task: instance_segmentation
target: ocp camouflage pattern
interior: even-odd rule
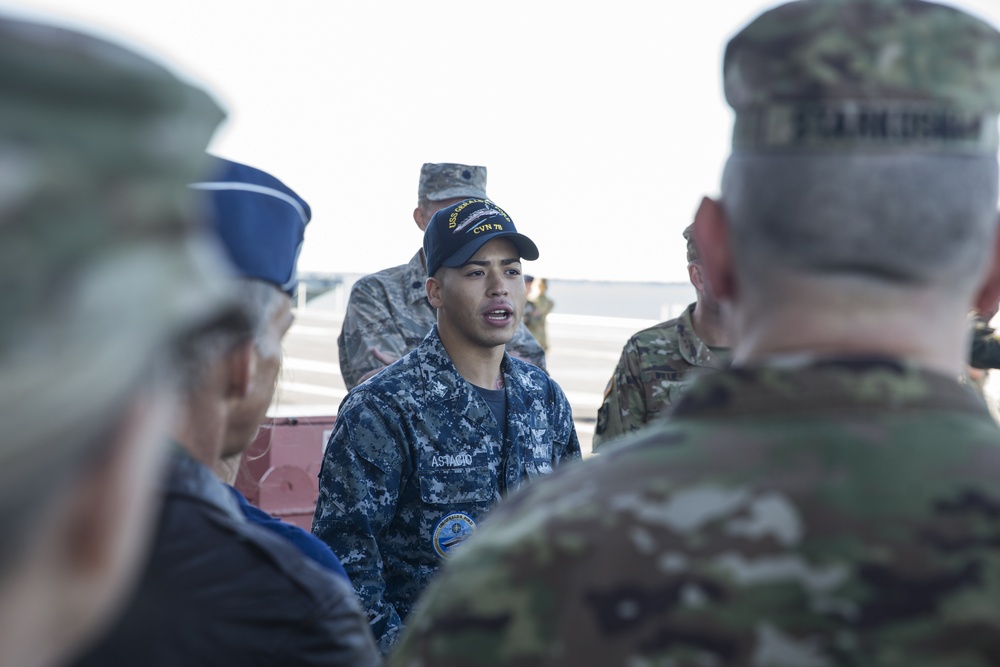
[[[995,155],[997,150],[996,112],[1000,109],[1000,36],[989,24],[953,8],[916,0],[810,0],[785,4],[762,14],[728,43],[723,64],[725,96],[736,112],[733,139],[733,150],[927,150]]]
[[[365,374],[386,367],[371,352],[375,348],[397,359],[417,347],[436,322],[436,312],[427,300],[425,287],[426,275],[420,251],[407,264],[387,269],[361,278],[353,286],[338,341],[340,368],[345,385],[351,390]],[[507,346],[507,352],[545,370],[545,352],[521,322]]]
[[[343,563],[369,615],[372,628],[384,652],[392,646],[416,598],[437,571],[441,561],[434,544],[443,549],[446,535],[434,535],[447,517],[457,517],[449,526],[460,540],[470,523],[477,524],[500,498],[524,484],[548,473],[561,462],[581,458],[570,406],[560,387],[538,368],[505,355],[502,364],[507,400],[506,438],[484,399],[455,369],[438,337],[436,326],[412,353],[350,392],[342,404],[323,460],[313,532],[328,543]]]
[[[658,324],[634,334],[626,344],[608,386],[603,403],[599,410],[593,440],[594,450],[608,442],[641,428],[661,414],[665,414],[697,376],[721,368],[727,360],[713,351],[696,335],[691,319],[694,307],[692,303],[680,317]]]
[[[427,591],[391,664],[408,667],[475,665],[573,665],[961,667],[1000,665],[1000,431],[980,401],[953,379],[889,360],[844,360],[793,367],[724,370],[697,380],[669,418],[633,438],[630,444],[562,472],[504,502]]]

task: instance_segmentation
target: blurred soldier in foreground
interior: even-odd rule
[[[505,346],[520,325],[526,301],[521,259],[536,260],[539,252],[531,240],[518,233],[508,215],[489,200],[471,199],[438,211],[429,222],[423,241],[429,276],[426,282],[427,299],[437,312],[437,323],[421,344],[396,364],[350,392],[341,405],[320,473],[320,491],[312,530],[341,558],[367,610],[374,633],[384,653],[395,643],[413,603],[444,560],[472,534],[478,523],[501,497],[551,471],[560,462],[581,457],[568,400],[556,383],[537,367],[505,355]]]
[[[603,444],[639,429],[660,415],[666,413],[696,377],[721,368],[728,359],[728,335],[722,317],[720,304],[706,284],[703,266],[699,258],[692,234],[692,224],[682,232],[686,241],[689,279],[696,291],[696,299],[679,318],[666,321],[641,331],[631,337],[624,347],[619,361],[607,386],[603,403],[599,411],[592,443],[593,452]]]
[[[418,346],[434,325],[437,313],[428,301],[425,286],[427,275],[424,252],[421,248],[407,264],[387,269],[361,278],[352,287],[338,343],[341,374],[347,389],[351,389]],[[487,167],[445,163],[425,163],[421,168],[417,206],[413,212],[413,219],[422,233],[432,216],[439,210],[468,198],[486,198]],[[545,369],[545,352],[521,323],[507,347],[512,355]]]
[[[110,620],[132,582],[151,533],[148,528],[156,508],[155,491],[174,403],[168,356],[176,336],[218,314],[226,293],[218,267],[224,262],[197,227],[186,183],[202,175],[205,146],[224,115],[206,94],[180,82],[164,68],[115,45],[70,31],[0,18],[0,296],[4,307],[0,325],[0,586],[0,665],[35,667],[62,664]]]
[[[957,382],[968,352],[966,310],[997,298],[997,112],[1000,108],[1000,33],[958,10],[915,0],[802,0],[764,13],[729,41],[724,61],[725,93],[736,114],[732,153],[724,170],[721,202],[704,198],[695,219],[695,239],[714,294],[733,308],[734,367],[697,379],[667,419],[634,437],[629,444],[530,488],[501,507],[426,593],[394,665],[603,665],[918,666],[1000,665],[1000,431],[976,396]]]
[[[265,529],[246,517],[242,497],[212,473],[222,458],[239,454],[250,444],[271,400],[280,365],[281,341],[292,322],[291,298],[297,283],[295,267],[309,215],[308,205],[276,178],[250,167],[219,160],[212,179],[193,186],[210,194],[219,235],[241,278],[233,282],[245,317],[219,322],[190,336],[180,348],[183,411],[172,432],[177,445],[171,453],[164,509],[150,563],[135,597],[112,632],[78,665],[112,666],[287,665],[378,665],[381,661],[362,609],[347,579],[319,567],[288,539],[302,544],[302,535]]]

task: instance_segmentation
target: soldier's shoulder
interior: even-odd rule
[[[418,394],[418,381],[422,376],[420,365],[414,353],[410,352],[392,364],[383,369],[349,391],[341,410],[352,408],[371,401],[382,402],[413,402]]]
[[[373,273],[364,275],[356,280],[352,287],[352,294],[357,291],[369,291],[379,287],[394,286],[401,281],[409,265],[404,264],[383,269]]]
[[[561,395],[562,390],[553,378],[537,366],[533,364],[508,355],[509,363],[508,372],[515,375],[526,390],[539,395],[546,395],[552,392]]]
[[[643,347],[654,344],[658,341],[669,340],[675,340],[678,336],[678,331],[680,323],[680,318],[667,320],[641,330],[632,335],[629,340],[630,344]]]

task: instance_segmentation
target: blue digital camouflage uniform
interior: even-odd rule
[[[507,436],[504,440],[490,408],[477,390],[457,373],[434,327],[419,347],[391,367],[351,391],[343,402],[323,460],[313,532],[327,543],[340,558],[368,612],[374,634],[384,652],[397,640],[400,629],[416,598],[437,571],[444,555],[466,538],[496,502],[525,483],[552,472],[554,465],[581,456],[568,400],[556,383],[538,368],[505,355],[501,367],[504,376],[507,401]]]
[[[698,337],[692,322],[695,304],[691,304],[679,317],[640,331],[631,337],[623,348],[621,356],[607,387],[603,403],[599,410],[592,445],[594,451],[606,443],[641,428],[671,407],[695,378],[702,374],[722,368],[727,359],[714,351]]]
[[[340,368],[345,385],[350,390],[368,373],[386,366],[370,352],[373,347],[394,358],[399,358],[414,349],[424,338],[436,322],[436,311],[428,302],[425,288],[426,272],[420,251],[408,263],[365,276],[357,281],[352,289],[338,342]],[[507,345],[507,350],[516,356],[545,370],[545,352],[522,322],[518,326],[512,339]]]
[[[955,380],[890,361],[871,360],[724,371],[698,379],[667,419],[630,438],[629,445],[557,474],[504,503],[428,589],[391,664],[408,667],[466,665],[746,665],[801,667],[831,665],[928,667],[1000,664],[1000,430],[977,398]]]

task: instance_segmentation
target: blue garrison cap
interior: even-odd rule
[[[238,273],[243,276],[273,283],[288,294],[294,295],[298,283],[296,265],[303,241],[305,228],[311,217],[310,207],[305,201],[278,179],[256,168],[219,158],[214,158],[215,162],[209,180],[190,184],[193,188],[206,191],[211,203],[212,225],[217,232]]]

